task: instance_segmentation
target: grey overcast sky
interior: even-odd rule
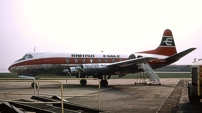
[[[171,29],[173,33],[176,46],[178,52],[182,51],[191,47],[196,47],[197,49],[174,64],[191,64],[194,58],[202,58],[202,46],[201,42],[202,34],[202,17],[201,13],[202,9],[200,0],[196,1],[197,0],[63,0],[65,1],[57,0],[0,0],[0,68],[5,69],[16,60],[22,57],[27,52],[34,51],[34,47],[36,47],[36,51],[92,51],[101,51],[125,53],[132,53],[145,50],[155,49],[160,43],[164,29]]]

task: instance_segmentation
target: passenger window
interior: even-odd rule
[[[67,63],[71,62],[70,61],[67,57],[66,62]]]
[[[112,59],[112,62],[115,62],[115,59]]]
[[[119,59],[119,61],[122,61],[122,59]]]
[[[100,59],[98,59],[98,63],[101,63],[103,61]]]
[[[85,63],[86,63],[86,59],[82,59],[82,62]]]
[[[78,63],[78,59],[74,59],[75,63]]]
[[[108,63],[108,59],[105,59],[105,62]]]
[[[90,59],[90,63],[93,63],[95,61],[92,59]]]

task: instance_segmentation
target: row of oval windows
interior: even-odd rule
[[[98,64],[99,63],[102,63],[102,59],[97,59]],[[110,61],[108,59],[104,59],[104,62],[107,63]],[[78,59],[74,59],[74,62],[77,63],[78,63],[79,60]],[[94,63],[94,59],[90,59],[90,63]],[[86,59],[82,59],[82,62],[85,63],[86,63]],[[70,59],[66,59],[66,62],[69,63],[70,61]],[[115,62],[115,59],[111,59],[111,62]],[[119,59],[119,61],[122,61],[122,59]]]

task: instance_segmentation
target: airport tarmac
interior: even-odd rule
[[[153,85],[149,86],[150,85],[140,84],[134,85],[135,79],[111,79],[107,82],[109,82],[109,86],[105,88],[101,88],[100,97],[100,105],[98,103],[98,80],[90,80],[86,86],[80,86],[79,81],[77,80],[66,81],[62,81],[64,89],[63,93],[68,101],[87,106],[96,108],[100,106],[100,108],[106,112],[113,113],[121,112],[128,113],[157,113],[155,112],[164,113],[169,112],[178,113],[197,113],[202,112],[201,103],[196,104],[192,104],[188,102],[187,93],[187,83],[191,79],[171,78],[161,79],[162,86],[157,85]],[[34,90],[30,86],[31,82],[0,82],[0,100],[8,100],[29,99],[34,94]],[[39,91],[40,95],[45,94],[48,96],[52,95],[56,95],[60,96],[59,84],[53,82],[51,83],[40,83],[40,89]]]

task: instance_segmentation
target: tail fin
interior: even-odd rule
[[[152,50],[151,50],[140,52],[137,53],[142,53],[155,54],[169,56],[176,54],[177,52],[175,45],[174,39],[172,33],[173,32],[169,29],[166,29],[163,34],[162,39],[160,44],[156,49]]]

